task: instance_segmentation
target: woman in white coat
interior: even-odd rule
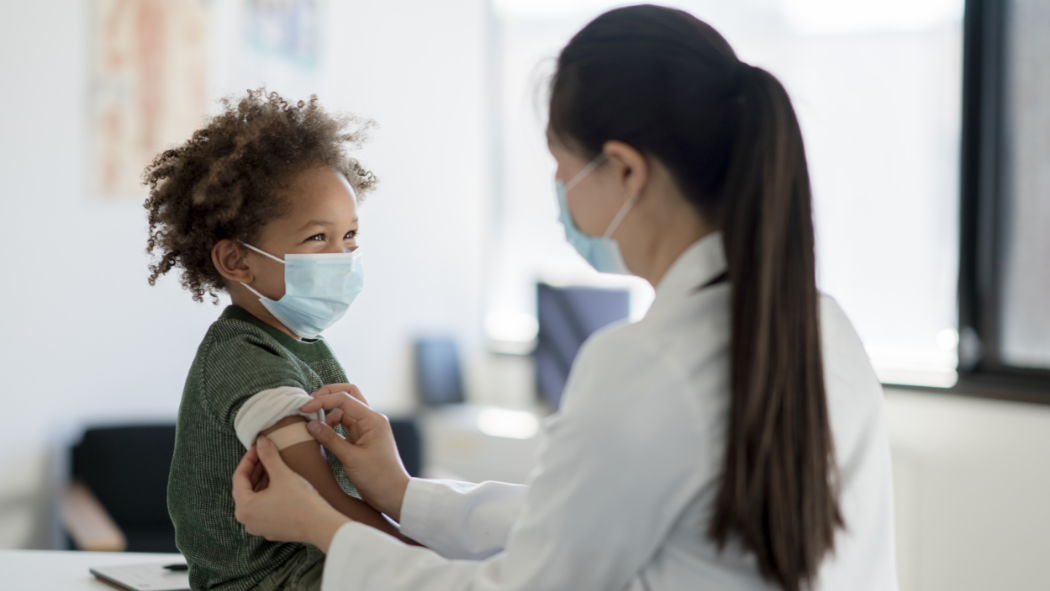
[[[370,410],[359,393],[322,395],[301,410],[338,409],[328,416],[351,429],[346,441],[321,422],[309,425],[316,438],[342,461],[365,500],[400,523],[402,533],[426,546],[413,547],[337,513],[285,464],[265,437],[248,453],[234,477],[238,519],[256,536],[315,544],[327,554],[322,590],[576,590],[580,591],[703,589],[895,589],[891,471],[881,390],[855,332],[837,304],[816,291],[810,186],[800,131],[787,93],[770,73],[740,62],[721,35],[684,11],[641,5],[609,12],[584,27],[561,52],[550,93],[549,147],[555,159],[562,216],[569,242],[600,271],[633,273],[656,286],[656,297],[644,320],[602,331],[584,344],[573,367],[560,411],[544,423],[538,466],[524,486],[495,483],[470,484],[409,478],[400,465],[386,418]],[[264,491],[252,483],[262,464],[270,481]]]

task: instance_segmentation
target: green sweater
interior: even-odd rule
[[[309,393],[327,384],[347,382],[344,371],[323,339],[299,341],[263,323],[238,306],[229,306],[210,328],[198,350],[187,379],[177,421],[176,442],[168,486],[168,509],[175,527],[177,545],[188,561],[192,590],[246,591],[259,586],[260,591],[290,587],[324,556],[314,548],[303,544],[270,542],[251,535],[235,519],[231,476],[246,450],[235,435],[234,418],[245,401],[258,392],[282,386],[298,387]],[[359,497],[336,458],[328,457],[339,483],[348,494]]]

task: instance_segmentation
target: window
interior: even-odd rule
[[[1005,100],[1006,126],[1004,140],[1005,157],[1006,227],[1004,250],[1004,295],[1001,321],[1003,325],[1002,354],[1004,362],[1024,367],[1050,368],[1050,210],[1050,108],[1050,35],[1050,5],[1044,1],[1012,1],[1006,25],[1007,37]]]
[[[962,338],[960,352],[964,381],[979,387],[990,382],[997,389],[1037,390],[1022,398],[1050,401],[1050,396],[1042,394],[1050,374],[1050,130],[1050,4],[1042,0],[970,0],[966,18],[967,33],[963,155],[961,305]]]
[[[958,327],[959,177],[962,90],[963,0],[694,0],[668,3],[710,23],[726,37],[743,60],[771,71],[788,88],[800,120],[813,180],[819,287],[837,299],[857,327],[882,381],[945,387],[956,383]],[[515,326],[527,334],[537,279],[565,283],[623,282],[593,273],[563,240],[553,190],[553,164],[544,146],[546,84],[558,52],[581,26],[616,3],[593,0],[493,0],[493,100],[495,121],[497,208],[488,299],[490,332],[513,335]],[[643,314],[653,294],[645,284],[631,283],[634,316]]]

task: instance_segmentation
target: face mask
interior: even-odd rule
[[[350,253],[314,254],[286,254],[283,260],[250,245],[243,244],[248,248],[285,265],[285,294],[280,300],[274,301],[264,296],[246,284],[241,283],[258,297],[263,306],[279,321],[292,332],[302,338],[314,338],[342,318],[356,297],[363,290],[363,272],[360,249]]]
[[[627,275],[631,274],[624,262],[618,243],[610,237],[638,199],[640,194],[633,195],[621,208],[601,237],[593,237],[585,234],[574,224],[567,201],[568,192],[594,170],[604,159],[604,155],[600,154],[566,184],[556,179],[556,186],[560,209],[560,220],[565,229],[566,239],[587,262],[599,272]]]

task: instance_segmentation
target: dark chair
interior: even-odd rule
[[[464,403],[464,392],[459,351],[455,340],[445,337],[421,337],[415,341],[415,369],[416,385],[422,402],[429,406]]]
[[[133,426],[88,429],[71,451],[71,478],[62,498],[61,515],[71,549],[99,551],[177,552],[174,529],[167,510],[166,497],[168,479],[175,440],[175,425]],[[390,422],[402,461],[410,475],[419,477],[422,467],[422,438],[413,418],[394,418]]]
[[[175,444],[175,425],[153,425],[100,428],[88,429],[71,451],[71,480],[63,496],[61,515],[73,549],[108,551],[157,552],[177,552],[174,529],[167,510],[166,497],[168,477]]]
[[[390,422],[393,436],[399,451],[399,455],[406,470],[413,478],[421,475],[423,460],[422,439],[415,420],[411,418],[391,418]]]

